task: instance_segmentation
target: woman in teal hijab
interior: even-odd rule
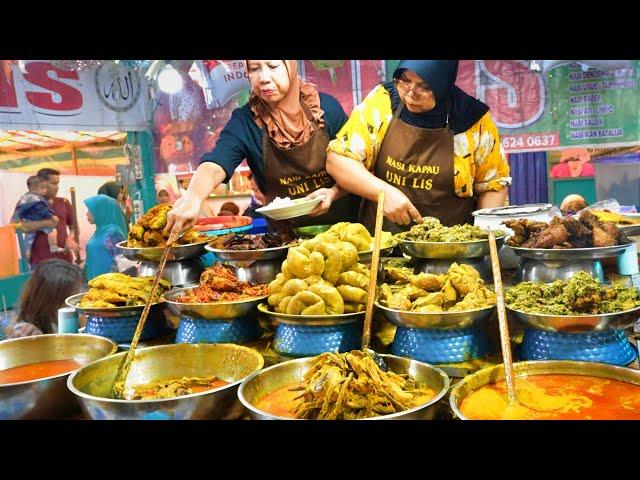
[[[88,281],[101,274],[118,271],[115,257],[119,252],[116,244],[126,239],[126,226],[123,213],[117,201],[107,195],[100,194],[87,198],[84,202],[88,209],[87,216],[89,222],[96,225],[96,231],[87,243],[86,252],[86,258],[85,275]]]

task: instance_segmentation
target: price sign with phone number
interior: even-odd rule
[[[502,145],[507,152],[521,150],[526,150],[530,151],[533,149],[545,150],[554,147],[560,146],[559,136],[559,132],[547,132],[545,133],[528,134],[504,135],[501,136]]]

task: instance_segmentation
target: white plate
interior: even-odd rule
[[[262,213],[264,215],[275,220],[281,220],[303,216],[309,214],[322,201],[322,197],[317,197],[313,199],[305,200],[299,199],[293,204],[271,206],[270,204],[260,208],[256,209],[256,212]]]

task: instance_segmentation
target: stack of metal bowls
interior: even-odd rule
[[[257,305],[264,300],[266,296],[231,302],[195,303],[186,303],[176,300],[181,296],[198,286],[193,286],[174,289],[164,295],[166,303],[171,312],[180,318],[180,324],[175,338],[176,343],[246,343],[258,339],[262,334],[257,317]]]
[[[317,356],[289,361],[270,367],[247,378],[239,387],[238,396],[243,405],[247,408],[252,419],[261,420],[291,420],[291,418],[279,416],[260,409],[256,406],[262,398],[280,388],[302,381],[305,375],[317,361]],[[437,412],[438,403],[446,394],[449,388],[450,380],[444,371],[431,365],[413,360],[392,355],[381,355],[390,371],[400,374],[409,374],[419,383],[423,383],[437,392],[435,396],[427,402],[411,409],[397,413],[370,418],[370,420],[432,420]]]
[[[528,248],[511,246],[507,245],[508,249],[512,250],[520,259],[514,280],[517,282],[528,281],[548,283],[560,279],[569,280],[577,271],[585,271],[595,278],[604,281],[604,272],[600,260],[617,256],[625,252],[633,244],[627,244],[607,247],[574,248],[560,249]]]
[[[386,320],[397,326],[391,350],[395,355],[405,356],[429,363],[438,364],[460,363],[482,357],[488,352],[489,346],[483,323],[493,315],[495,306],[466,312],[449,312],[427,313],[404,311],[388,308],[375,301],[376,307]],[[410,257],[415,265],[415,271],[439,275],[446,274],[453,263],[466,264],[476,269],[485,282],[491,283],[493,279],[488,259],[489,251],[488,239],[463,242],[431,242],[406,240],[398,238],[399,245],[404,254]],[[499,249],[504,244],[504,236],[495,239]]]
[[[242,417],[244,410],[237,397],[237,390],[240,383],[250,375],[260,370],[264,364],[263,358],[256,350],[233,344],[177,344],[137,349],[124,387],[146,384],[160,379],[188,377],[215,377],[230,383],[216,389],[169,399],[143,400],[122,400],[110,398],[110,393],[125,352],[93,363],[82,368],[68,378],[67,387],[78,399],[85,414],[92,419],[153,420],[170,419],[174,420],[197,419],[229,419]]]
[[[79,315],[86,315],[86,325],[83,333],[103,336],[119,344],[125,344],[131,342],[145,305],[116,307],[79,307],[78,305],[86,291],[72,296],[66,299],[66,304],[76,309]],[[164,313],[164,300],[152,305],[140,338],[141,342],[167,336],[171,329]]]
[[[198,282],[203,269],[199,257],[206,253],[205,247],[209,243],[210,239],[206,239],[199,242],[195,243],[171,247],[169,256],[161,277],[166,280],[174,287],[181,286]],[[164,248],[165,247],[127,247],[127,242],[126,240],[117,244],[117,246],[126,258],[130,260],[140,262],[139,272],[139,276],[155,276]]]
[[[287,245],[283,246],[263,249],[249,250],[228,250],[218,249],[207,245],[206,249],[214,254],[216,259],[231,267],[239,280],[257,284],[268,283],[275,279],[280,270],[283,261],[286,257],[290,247],[296,245]]]
[[[346,352],[358,348],[361,342],[362,332],[362,322],[364,318],[365,312],[331,315],[295,315],[279,313],[271,311],[268,304],[262,302],[258,307],[259,312],[263,314],[276,329],[273,347],[276,352],[284,356],[295,357],[304,357],[325,352]]]
[[[19,338],[0,342],[0,370],[8,369],[43,362],[61,360],[74,360],[80,363],[87,363],[110,355],[116,352],[118,346],[113,342],[100,336],[81,334],[52,334]],[[79,408],[79,404],[66,386],[67,379],[72,372],[29,381],[6,384],[0,384],[0,419],[40,419],[63,418],[70,416]]]

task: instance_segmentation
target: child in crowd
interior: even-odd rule
[[[45,197],[47,190],[46,179],[36,176],[32,176],[27,179],[27,184],[29,191],[22,196],[17,204],[16,215],[23,221],[36,221],[45,220],[53,218],[57,223],[59,220],[49,206]],[[47,234],[50,251],[53,253],[60,253],[66,250],[57,245],[57,230],[54,228],[47,227],[39,229]],[[31,249],[37,233],[37,231],[25,233],[25,239],[27,256],[30,258],[31,254]]]

